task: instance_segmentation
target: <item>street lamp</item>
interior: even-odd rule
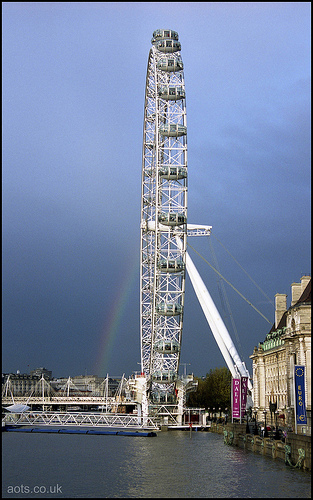
[[[275,412],[275,427],[276,425],[275,432],[275,438],[274,436],[275,440],[276,440],[280,439],[278,427],[278,423],[277,420],[279,411],[277,409]]]
[[[267,427],[266,418],[267,411],[265,410],[263,411],[265,422],[264,437],[268,437]]]
[[[254,427],[254,435],[257,435],[258,433],[257,420],[258,408],[256,407],[253,413],[254,413],[255,426]]]
[[[246,434],[250,434],[249,418],[249,413],[250,413],[250,420],[251,418],[251,409],[250,412],[249,411],[246,411],[246,419],[247,417],[246,424]]]
[[[291,420],[291,407],[288,407],[287,410],[287,420],[286,424],[287,428],[291,426],[290,424]]]
[[[228,409],[226,406],[225,411],[225,426],[227,423],[227,419],[228,415],[227,411],[228,413]]]

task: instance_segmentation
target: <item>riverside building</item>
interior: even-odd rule
[[[275,294],[275,322],[263,341],[258,344],[250,357],[253,362],[253,388],[254,412],[258,420],[267,419],[268,424],[277,425],[292,428],[296,431],[311,435],[311,276],[302,276],[300,283],[291,283],[291,304],[287,310],[287,294]],[[299,426],[299,430],[295,428],[294,410],[295,406],[294,385],[294,377],[295,365],[303,365],[305,369],[305,395],[307,419],[307,425]]]

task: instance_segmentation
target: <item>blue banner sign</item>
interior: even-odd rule
[[[307,420],[305,402],[305,366],[295,365],[295,401],[296,421],[298,425],[307,425]]]

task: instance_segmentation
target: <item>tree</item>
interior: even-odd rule
[[[231,381],[232,379],[230,371],[225,367],[212,369],[207,373],[205,378],[201,378],[195,377],[198,381],[198,386],[196,392],[188,394],[187,405],[191,407],[217,408],[230,408],[231,404]]]

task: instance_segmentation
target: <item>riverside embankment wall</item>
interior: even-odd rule
[[[246,424],[229,423],[225,425],[219,424],[212,424],[210,431],[218,433],[224,436],[224,440],[225,444],[239,447],[260,454],[285,461],[286,465],[301,468],[304,470],[311,471],[311,436],[300,434],[288,433],[285,442],[267,437],[263,437],[246,433]]]

